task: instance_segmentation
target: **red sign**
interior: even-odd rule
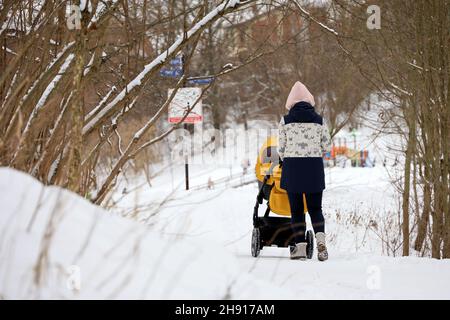
[[[168,119],[169,123],[177,123],[181,121],[188,110],[190,110],[189,114],[186,117],[183,121],[183,123],[198,123],[203,121],[202,110],[202,102],[201,100],[202,88],[193,87],[191,88],[180,88],[171,102],[169,106],[168,114],[169,113]],[[171,94],[174,89],[169,89],[169,97]],[[195,104],[194,108],[190,109]]]

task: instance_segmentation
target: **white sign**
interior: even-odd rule
[[[202,93],[202,88],[191,87],[189,88],[180,88],[171,102],[169,106],[169,116],[168,118],[170,123],[179,123],[189,108],[191,108],[200,97]],[[203,120],[202,111],[202,101],[200,100],[190,112],[184,120],[183,123],[198,123]],[[168,95],[170,96],[174,89],[169,89]]]

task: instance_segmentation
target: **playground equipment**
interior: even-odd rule
[[[372,162],[369,158],[369,150],[359,150],[351,149],[344,145],[343,146],[339,145],[337,146],[333,143],[331,151],[325,154],[324,159],[328,164],[333,163],[331,164],[336,165],[336,159],[339,157],[344,157],[351,160],[351,167],[366,167],[369,162],[373,166]]]

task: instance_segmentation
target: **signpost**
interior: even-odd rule
[[[183,73],[182,70],[178,69],[166,69],[164,68],[160,70],[160,75],[166,77],[178,78],[182,76]]]
[[[201,88],[193,87],[187,87],[183,88],[179,88],[169,106],[169,114],[168,119],[169,123],[177,123],[181,121],[187,112],[193,105],[194,107],[189,113],[183,121],[183,123],[188,123],[193,124],[202,122],[203,118],[202,111],[202,101],[200,99],[202,92]],[[169,89],[169,97],[172,93],[174,89]],[[199,100],[197,104],[194,106],[198,99]]]
[[[200,78],[188,79],[188,81],[186,81],[190,84],[197,85],[205,85],[210,84],[213,80],[213,78],[212,77],[209,77],[205,78]]]
[[[161,68],[160,73],[161,76],[165,77],[178,78],[182,76],[184,72],[184,68],[183,61],[184,59],[182,55],[176,57],[169,62],[169,67],[167,67]]]
[[[200,123],[203,121],[202,106],[202,102],[200,98],[202,94],[202,89],[197,87],[184,87],[178,89],[168,108],[168,119],[169,123],[178,123],[183,119],[184,128],[186,131],[188,128],[188,124]],[[164,77],[175,78],[180,78],[184,73],[184,58],[182,54],[169,61],[169,67],[161,68],[160,75]],[[206,85],[211,83],[215,79],[212,77],[198,77],[196,78],[188,79],[187,83],[191,85]],[[185,174],[186,190],[189,190],[189,171],[188,156],[186,153],[185,160]],[[168,95],[170,96],[174,89],[169,89]],[[185,118],[186,112],[193,106],[194,106]]]
[[[181,55],[179,56],[178,56],[171,60],[170,63],[171,66],[179,66],[183,67],[183,56]]]
[[[191,87],[187,87],[185,88],[179,88],[169,106],[169,115],[168,117],[169,123],[178,123],[183,120],[184,125],[184,129],[187,130],[187,124],[193,124],[202,122],[203,118],[202,111],[202,103],[200,99],[202,92],[201,88]],[[186,190],[189,190],[189,171],[188,156],[186,153],[185,160],[185,174]],[[169,89],[168,95],[170,96],[174,89]],[[189,110],[189,112],[186,117],[186,115]],[[190,149],[187,151],[190,152]]]

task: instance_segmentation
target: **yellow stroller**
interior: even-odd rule
[[[255,168],[255,172],[258,182],[259,189],[253,215],[253,224],[254,228],[252,234],[251,252],[253,257],[257,257],[264,246],[290,247],[295,245],[294,233],[291,227],[290,210],[289,202],[286,191],[281,188],[280,183],[282,167],[279,163],[279,157],[277,151],[277,137],[271,135],[260,149]],[[313,255],[313,235],[311,229],[306,232],[307,250],[307,258],[311,259]],[[264,216],[258,216],[259,205],[263,203],[263,199],[267,201],[267,207]],[[304,212],[306,213],[307,209],[305,196],[303,194]],[[279,216],[269,216],[271,211]]]

